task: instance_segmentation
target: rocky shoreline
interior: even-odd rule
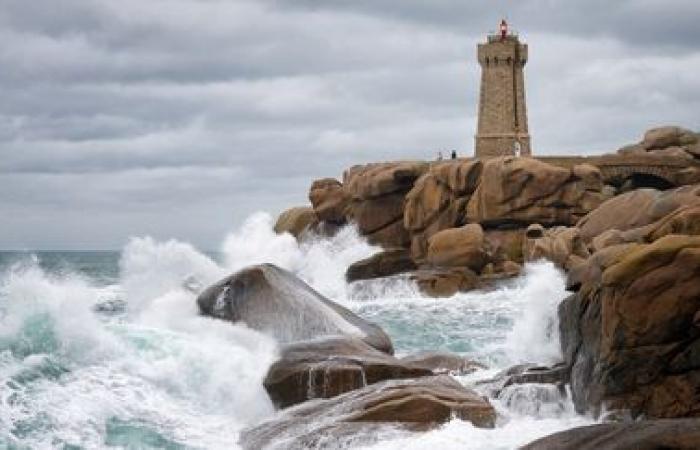
[[[309,194],[310,205],[283,211],[274,228],[279,233],[289,232],[300,240],[331,235],[342,225],[353,224],[366,239],[384,250],[347,268],[348,282],[399,275],[408,276],[428,296],[443,297],[495,285],[499,280],[519,275],[525,262],[547,258],[566,272],[569,296],[560,303],[558,311],[563,361],[551,367],[532,365],[515,367],[487,382],[496,394],[517,383],[540,383],[569,389],[577,412],[590,413],[612,423],[569,430],[536,441],[525,448],[700,448],[700,382],[700,134],[676,127],[648,130],[640,143],[621,148],[616,155],[597,157],[598,166],[580,158],[574,160],[503,157],[484,160],[458,159],[448,161],[375,163],[348,168],[340,181],[328,177],[312,183]],[[426,430],[457,416],[479,427],[494,427],[497,414],[488,401],[445,374],[473,370],[474,364],[455,355],[437,353],[396,359],[390,339],[382,330],[327,299],[289,273],[272,265],[248,268],[207,289],[197,300],[202,313],[227,320],[247,322],[248,326],[268,332],[284,344],[279,360],[270,368],[264,386],[280,412],[270,420],[243,433],[242,446],[258,449],[280,438],[287,448],[305,448],[324,437],[362,433],[383,423],[395,423],[409,430]]]

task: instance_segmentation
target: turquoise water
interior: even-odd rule
[[[0,252],[0,448],[65,449],[121,448],[128,449],[236,448],[239,431],[274,414],[261,382],[278,349],[276,343],[269,337],[241,326],[204,318],[197,314],[194,294],[182,286],[194,280],[203,287],[236,270],[252,263],[273,262],[294,272],[324,294],[383,327],[393,339],[398,354],[427,350],[452,350],[488,364],[484,377],[517,361],[556,361],[559,349],[552,331],[552,312],[564,294],[562,277],[551,265],[541,264],[528,268],[528,274],[494,291],[471,293],[440,300],[423,298],[409,282],[399,279],[347,286],[342,275],[349,263],[376,252],[348,227],[332,240],[312,242],[300,246],[289,236],[273,235],[269,215],[256,215],[225,240],[219,253],[204,253],[181,241],[157,242],[148,238],[133,239],[121,252]],[[462,448],[464,435],[472,448],[511,448],[548,432],[586,421],[568,413],[562,416],[523,417],[501,406],[503,426],[486,433],[458,420],[437,431],[403,440],[394,434],[377,437],[377,448]]]

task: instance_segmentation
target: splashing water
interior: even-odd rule
[[[353,227],[345,227],[332,238],[312,239],[300,245],[291,236],[274,234],[270,215],[258,212],[225,239],[220,255],[212,257],[178,241],[158,242],[150,238],[133,238],[119,255],[107,254],[81,255],[70,253],[58,255],[67,264],[47,264],[58,256],[44,254],[34,257],[0,252],[0,447],[43,449],[70,446],[78,448],[235,448],[240,430],[273,414],[272,406],[262,386],[262,379],[279,352],[273,339],[245,327],[199,316],[192,285],[205,286],[251,263],[272,262],[295,273],[320,292],[383,327],[389,333],[399,354],[428,350],[452,350],[486,363],[491,368],[461,379],[470,386],[480,378],[488,378],[501,369],[522,361],[553,362],[559,358],[555,305],[565,296],[562,275],[549,263],[528,265],[524,275],[493,291],[460,294],[448,299],[424,298],[412,283],[401,277],[347,285],[343,274],[350,263],[380,251],[362,240]],[[513,386],[491,401],[501,414],[496,430],[479,429],[457,419],[428,433],[411,434],[388,427],[377,429],[372,449],[451,448],[514,448],[540,436],[591,421],[574,414],[566,397],[546,386]],[[80,256],[79,269],[69,267]]]

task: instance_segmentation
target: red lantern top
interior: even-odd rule
[[[508,32],[508,25],[505,19],[501,20],[500,29],[501,38],[503,41],[506,37]]]

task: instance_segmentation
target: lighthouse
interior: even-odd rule
[[[509,29],[508,23],[503,19],[497,33],[488,35],[485,43],[479,43],[477,49],[478,61],[481,67],[481,78],[477,130],[475,141],[475,157],[482,158],[510,155],[517,156],[531,156],[531,146],[528,128],[525,98],[524,69],[528,55],[528,46],[520,41],[518,36]]]

